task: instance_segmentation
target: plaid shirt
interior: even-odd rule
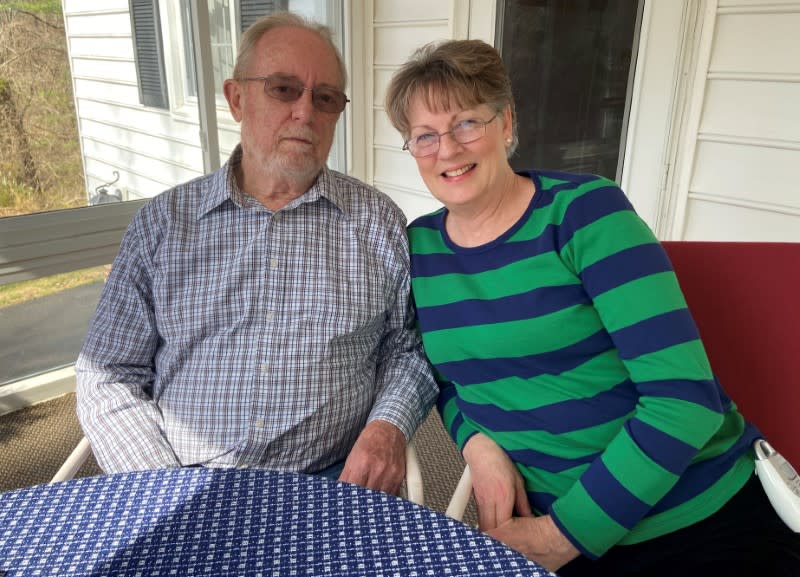
[[[399,427],[409,439],[436,397],[436,388],[422,350],[409,297],[409,264],[404,215],[384,194],[354,179],[325,168],[306,193],[278,211],[270,211],[238,189],[233,174],[242,154],[239,148],[219,171],[178,186],[154,198],[137,213],[126,232],[76,366],[79,419],[101,466],[108,472],[201,464],[205,466],[254,466],[284,470],[317,471],[345,458],[366,422],[380,418]]]

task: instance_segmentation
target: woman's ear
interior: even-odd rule
[[[503,116],[503,133],[504,139],[509,145],[513,138],[513,119],[510,105],[507,105],[502,114]]]

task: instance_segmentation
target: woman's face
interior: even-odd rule
[[[476,207],[490,198],[500,185],[501,179],[510,169],[506,153],[507,139],[510,143],[512,127],[510,107],[508,107],[485,126],[485,134],[477,140],[463,144],[457,142],[451,133],[439,136],[439,150],[428,156],[415,158],[421,176],[431,193],[449,209]],[[488,121],[496,114],[487,104],[468,109],[432,112],[421,97],[413,98],[409,113],[411,128],[409,139],[425,134],[441,134],[452,130],[459,123],[466,120]]]

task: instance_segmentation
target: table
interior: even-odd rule
[[[512,550],[461,523],[429,509],[389,495],[319,477],[260,470],[187,468],[127,473],[79,479],[0,494],[0,577],[37,576],[147,577],[172,576],[245,576],[249,577],[354,575],[397,577],[440,575],[456,576],[497,575],[544,577],[550,573]]]

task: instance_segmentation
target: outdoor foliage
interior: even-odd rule
[[[5,216],[86,205],[86,193],[81,161],[61,4],[59,0],[12,1],[0,0],[0,216]]]
[[[87,205],[67,51],[61,0],[44,0],[24,1],[0,0],[0,217]],[[94,268],[0,287],[0,308],[18,304],[75,286],[101,281],[104,276],[103,267]]]

